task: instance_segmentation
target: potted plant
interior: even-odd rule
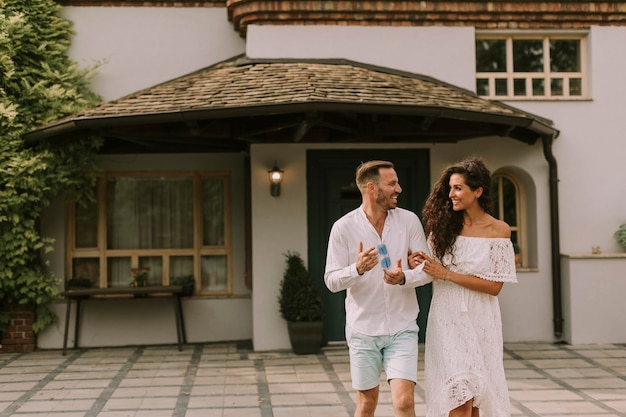
[[[622,247],[622,248],[626,250],[626,224],[622,224],[614,234],[614,236],[617,241]]]
[[[515,263],[516,267],[520,267],[521,265],[521,250],[519,245],[517,242],[513,242],[513,246],[515,257]]]
[[[132,276],[130,284],[131,287],[142,287],[147,286],[149,275],[149,268],[132,268]]]
[[[189,296],[193,295],[195,284],[195,277],[192,275],[185,275],[183,276],[176,277],[171,280],[171,285],[182,286],[183,288],[182,296]]]
[[[287,321],[290,340],[294,354],[311,354],[318,353],[321,348],[323,327],[321,317],[321,296],[302,260],[298,252],[289,252],[285,254],[286,260],[286,266],[280,286],[280,292],[278,298],[281,316]]]
[[[148,285],[149,272],[151,270],[148,268],[132,268],[131,270],[132,274],[130,284],[131,287],[137,287],[135,288],[144,287]],[[144,293],[135,293],[133,297],[145,297],[148,295]]]

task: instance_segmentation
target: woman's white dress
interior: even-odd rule
[[[480,417],[510,417],[510,402],[503,364],[503,344],[501,318],[498,297],[467,289],[451,282],[438,280],[434,282],[432,299],[427,324],[425,347],[425,389],[427,409],[427,417],[447,417],[449,411],[474,398],[474,407],[480,407]],[[517,282],[513,247],[509,238],[483,238],[458,236],[454,246],[454,259],[448,254],[442,261],[451,271],[499,282]]]

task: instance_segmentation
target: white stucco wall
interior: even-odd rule
[[[251,168],[252,218],[257,220],[252,223],[252,262],[253,290],[254,294],[252,303],[253,343],[256,350],[286,349],[290,347],[285,320],[280,317],[278,306],[279,285],[285,268],[285,258],[283,254],[289,251],[298,251],[306,262],[307,256],[307,206],[306,183],[306,158],[304,146],[300,145],[279,144],[281,145],[252,145],[250,150]],[[269,188],[268,172],[273,166],[275,161],[285,172],[280,197],[271,197]]]
[[[189,73],[244,52],[244,41],[233,28],[227,17],[226,8],[140,7],[66,7],[61,10],[63,17],[73,22],[75,34],[70,50],[70,56],[83,68],[99,65],[92,83],[93,90],[101,94],[104,100],[108,101]]]
[[[372,27],[350,26],[320,26],[316,25],[298,26],[268,26],[249,25],[245,54],[252,58],[340,59],[344,59],[426,75],[474,91],[474,29],[469,27]]]
[[[589,254],[563,256],[561,260],[565,274],[565,278],[563,283],[565,324],[564,329],[564,337],[567,342],[574,344],[614,343],[623,343],[626,339],[626,326],[622,323],[626,313],[626,306],[623,301],[623,295],[626,290],[626,284],[624,274],[626,270],[626,254],[621,253],[617,255],[598,255],[594,256]]]

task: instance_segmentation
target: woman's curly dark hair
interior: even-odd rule
[[[493,211],[490,193],[491,187],[491,175],[481,158],[473,156],[448,167],[444,170],[441,177],[435,184],[433,189],[426,202],[422,213],[425,226],[425,233],[429,237],[434,251],[433,255],[440,260],[448,253],[452,254],[452,248],[457,236],[461,233],[463,226],[463,212],[453,210],[449,195],[450,191],[449,178],[454,174],[462,174],[465,182],[473,191],[482,186],[483,191],[478,200],[479,204],[485,212],[491,215]]]

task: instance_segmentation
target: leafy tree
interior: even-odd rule
[[[33,329],[36,333],[56,320],[56,316],[47,309],[48,302],[58,296],[58,282],[41,258],[41,253],[52,250],[53,240],[42,236],[39,231],[39,219],[43,209],[62,193],[73,199],[93,199],[93,187],[96,175],[93,160],[99,143],[98,139],[86,139],[69,142],[61,147],[54,147],[43,144],[26,145],[22,139],[23,133],[79,111],[98,102],[100,98],[89,90],[89,80],[95,69],[79,70],[68,54],[73,30],[70,22],[60,17],[60,7],[51,0],[0,0],[0,304],[12,303],[31,304],[36,308],[37,316]],[[0,312],[0,324],[6,325],[9,318],[7,312]]]

